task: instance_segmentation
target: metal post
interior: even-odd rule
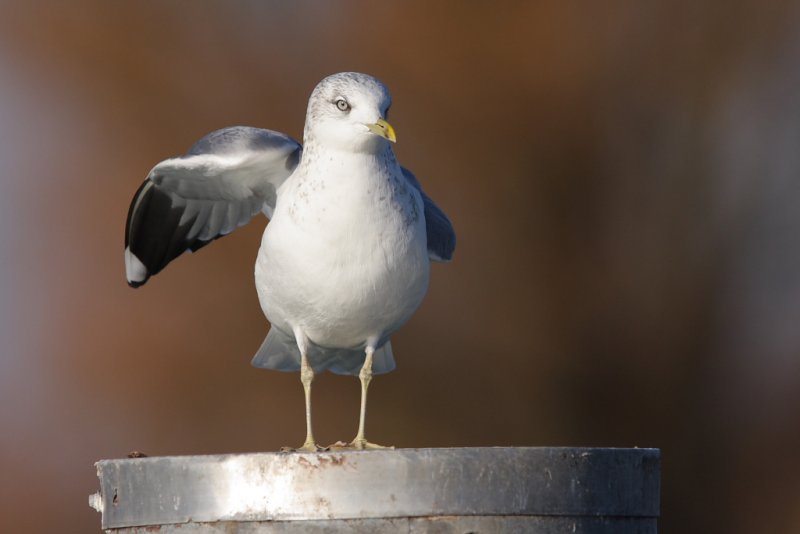
[[[90,497],[90,504],[102,514],[102,529],[115,534],[140,534],[156,532],[175,534],[212,534],[219,533],[266,534],[354,532],[359,533],[531,533],[656,534],[660,494],[660,452],[656,449],[539,448],[458,448],[454,449],[410,449],[312,453],[269,453],[104,460],[96,463],[101,491]]]

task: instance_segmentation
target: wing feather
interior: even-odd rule
[[[210,205],[210,211],[208,217],[208,221],[204,226],[199,236],[203,240],[208,240],[216,236],[221,234],[230,233],[223,230],[228,226],[225,223],[226,203],[222,202],[212,202]]]
[[[298,163],[302,149],[299,143],[283,134],[269,130],[246,127],[232,127],[212,132],[197,142],[185,155],[165,160],[154,167],[133,197],[126,222],[125,243],[126,275],[130,286],[139,287],[173,260],[187,250],[194,251],[245,224],[261,211],[270,216],[275,205],[277,189],[291,174]]]
[[[404,175],[408,182],[420,192],[423,201],[425,222],[426,222],[427,244],[430,260],[440,262],[448,262],[452,260],[456,243],[456,238],[454,230],[450,221],[446,215],[422,189],[418,179],[407,169],[401,168]]]

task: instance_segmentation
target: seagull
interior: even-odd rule
[[[386,118],[392,101],[387,87],[373,76],[348,71],[325,77],[314,89],[309,99],[302,145],[285,134],[266,129],[240,126],[219,129],[202,138],[184,155],[162,161],[153,168],[132,199],[126,223],[124,255],[128,285],[138,288],[184,252],[193,252],[240,227],[262,212],[268,219],[255,264],[255,282],[260,304],[271,328],[251,362],[254,367],[284,371],[299,371],[305,397],[306,438],[299,451],[322,451],[312,433],[311,388],[315,374],[327,370],[339,374],[360,376],[361,394],[358,431],[354,441],[336,446],[355,449],[382,448],[365,439],[365,419],[368,387],[374,374],[388,373],[396,366],[389,338],[413,315],[427,292],[431,262],[450,262],[455,248],[455,232],[446,214],[425,194],[414,174],[399,165],[392,148],[397,134]]]

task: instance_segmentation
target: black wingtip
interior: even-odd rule
[[[132,281],[128,280],[127,282],[129,287],[136,289],[142,286],[146,283],[149,278],[148,276],[148,278],[142,281]]]
[[[196,250],[208,242],[187,236],[195,221],[196,215],[181,224],[183,207],[174,205],[173,201],[169,194],[160,190],[153,182],[147,179],[137,191],[131,203],[126,224],[126,271],[129,285],[135,288],[141,286],[152,276],[160,272],[167,264],[187,250]]]

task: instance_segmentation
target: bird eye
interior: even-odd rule
[[[336,105],[339,110],[345,112],[343,111],[348,111],[350,110],[350,106],[346,100],[342,98],[339,98],[341,99],[336,100]]]

